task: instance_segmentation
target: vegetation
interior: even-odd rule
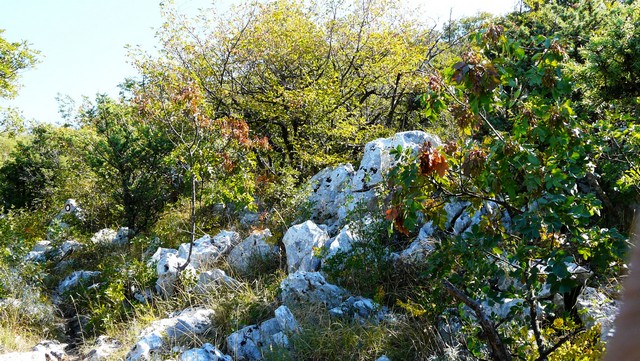
[[[278,286],[286,274],[281,260],[257,260],[250,274],[231,274],[241,285],[235,288],[218,287],[199,297],[188,292],[190,279],[183,279],[173,299],[139,297],[155,285],[156,272],[148,258],[160,247],[174,247],[224,228],[273,230],[272,244],[279,244],[286,229],[303,215],[305,181],[323,167],[359,159],[365,142],[403,130],[418,129],[441,135],[446,145],[424,144],[418,153],[400,147],[392,152],[398,161],[381,186],[377,207],[355,209],[351,215],[353,231],[364,243],[323,262],[328,279],[356,294],[369,297],[400,315],[397,322],[366,323],[332,319],[304,309],[294,310],[303,330],[291,338],[291,352],[273,348],[267,359],[373,359],[385,353],[393,359],[455,358],[553,360],[600,357],[604,350],[597,327],[586,331],[575,311],[576,296],[584,286],[616,285],[624,269],[624,256],[628,246],[625,235],[640,197],[640,83],[640,4],[633,1],[595,1],[525,0],[521,11],[494,18],[486,14],[454,21],[439,29],[413,18],[390,1],[300,3],[286,0],[240,5],[232,15],[207,14],[188,20],[169,5],[163,6],[166,22],[158,32],[159,54],[131,54],[140,78],[123,80],[121,96],[115,100],[101,94],[84,104],[66,126],[37,125],[25,130],[15,122],[5,126],[1,136],[0,191],[3,206],[0,226],[0,352],[27,348],[23,340],[64,336],[55,324],[78,315],[85,348],[98,335],[108,334],[131,346],[137,331],[166,313],[197,304],[216,310],[215,329],[192,342],[209,341],[224,349],[224,337],[241,327],[269,319],[278,305]],[[0,37],[0,97],[13,96],[19,71],[34,65],[36,53],[21,43],[9,43]],[[48,318],[4,300],[26,300],[47,310],[60,281],[76,270],[101,271],[91,285],[80,285],[64,294],[56,315]],[[395,263],[391,254],[407,248],[427,220],[433,221],[435,249],[424,266]],[[43,238],[56,247],[73,238],[82,246],[66,254],[49,254],[46,261],[23,263],[26,254]],[[126,245],[118,247],[91,242],[95,230],[127,226],[136,233]],[[463,201],[470,216],[481,219],[466,233],[457,233],[447,205]],[[55,216],[68,198],[79,200],[83,215],[74,220]],[[511,298],[521,301],[504,316],[490,315],[482,304],[502,304]],[[570,273],[569,264],[586,267],[596,275],[585,284]],[[459,325],[456,338],[443,332],[443,314]],[[545,299],[548,292],[562,294],[561,303]],[[248,225],[238,220],[249,213],[257,220]],[[211,265],[233,272],[224,262]],[[22,340],[9,337],[17,331]]]

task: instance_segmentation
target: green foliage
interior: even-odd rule
[[[110,194],[113,199],[111,207],[122,224],[137,231],[144,231],[156,221],[174,192],[178,190],[175,177],[166,160],[173,147],[166,135],[143,122],[138,116],[134,107],[124,101],[117,102],[105,96],[98,96],[95,105],[85,108],[80,116],[83,122],[94,127],[99,137],[88,146],[86,156],[90,165],[98,177],[102,192]]]
[[[9,42],[2,37],[4,30],[0,28],[0,98],[8,97],[10,98],[16,95],[17,89],[17,81],[20,71],[33,67],[35,65],[37,52],[29,48],[26,42]]]

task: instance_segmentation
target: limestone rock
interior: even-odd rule
[[[199,274],[197,283],[195,287],[196,292],[203,293],[210,289],[217,287],[224,286],[228,287],[232,289],[236,289],[240,287],[241,283],[235,279],[229,276],[222,270],[218,269],[213,270],[204,272]]]
[[[587,329],[599,324],[601,328],[601,339],[605,342],[612,337],[615,331],[614,326],[614,321],[620,309],[621,304],[620,301],[609,299],[606,295],[591,287],[585,287],[577,300],[576,306],[580,319]]]
[[[249,272],[252,261],[258,258],[277,258],[279,255],[279,247],[276,245],[270,245],[265,240],[272,236],[269,228],[261,231],[255,231],[243,241],[232,249],[229,255],[228,260],[230,266],[239,272],[245,274]]]
[[[171,252],[166,252],[160,259],[157,264],[156,269],[158,276],[156,283],[156,291],[160,294],[167,296],[173,295],[176,283],[180,275],[179,276],[178,268],[185,264],[186,260]],[[190,263],[183,272],[184,273],[193,275],[196,272]]]
[[[320,260],[313,255],[316,249],[322,248],[329,238],[329,234],[311,221],[306,222],[290,227],[284,236],[282,242],[284,242],[287,259],[288,272],[291,274],[297,271],[307,271],[305,272],[315,271],[319,268]]]
[[[312,177],[308,183],[312,194],[308,197],[311,205],[311,219],[316,222],[330,225],[330,227],[337,226],[341,220],[338,213],[339,207],[346,203],[347,197],[350,193],[350,186],[352,178],[355,173],[353,166],[349,163],[338,166],[326,168],[321,171]]]
[[[24,258],[25,261],[30,262],[43,262],[47,260],[47,255],[54,249],[50,241],[46,240],[42,240],[44,241],[39,241],[35,244],[33,248]]]
[[[191,349],[182,353],[179,359],[181,361],[232,361],[232,357],[228,355],[223,354],[218,348],[209,343],[205,343],[201,348],[197,348]]]
[[[67,355],[65,351],[67,344],[63,344],[56,341],[43,341],[36,345],[31,352],[16,352],[0,355],[0,361],[61,361],[66,359]]]
[[[298,324],[290,310],[285,306],[280,306],[275,312],[275,317],[264,322],[259,325],[253,325],[245,327],[231,334],[227,339],[227,347],[237,360],[244,360],[248,361],[261,360],[263,352],[273,347],[281,347],[286,348],[289,344],[287,335],[298,331],[299,327]]]
[[[197,269],[206,264],[210,264],[216,261],[220,256],[225,255],[240,241],[240,237],[238,233],[229,231],[222,230],[219,234],[212,238],[208,234],[194,241],[193,250],[192,248],[190,263],[195,269]],[[178,249],[178,256],[186,260],[189,254],[190,243],[182,243]]]
[[[338,252],[349,252],[352,248],[355,243],[359,242],[357,237],[350,229],[349,225],[345,225],[335,237],[331,239],[327,242],[328,246],[326,258],[331,258],[335,256]]]
[[[368,321],[372,321],[375,323],[380,322],[387,318],[390,314],[389,309],[378,304],[370,299],[359,296],[351,296],[338,306],[331,309],[329,311],[332,316],[344,318],[345,317],[352,318],[362,323]]]
[[[182,338],[187,338],[202,334],[208,330],[212,325],[213,310],[205,309],[186,309],[172,315],[168,318],[156,321],[140,333],[137,342],[130,351],[126,358],[127,361],[144,360],[148,360],[155,359],[153,355],[159,352],[168,345]]]
[[[107,359],[111,355],[122,347],[122,344],[117,340],[108,337],[103,335],[97,338],[94,348],[82,359],[92,361],[98,361]]]
[[[347,292],[343,289],[335,285],[328,283],[319,272],[304,272],[300,271],[289,275],[280,285],[281,291],[281,297],[283,304],[289,306],[303,304],[322,306],[329,308],[333,308],[339,306],[342,302],[343,298],[347,296]]]
[[[98,271],[75,271],[65,278],[59,285],[57,289],[58,294],[62,295],[69,290],[98,276],[102,273]]]

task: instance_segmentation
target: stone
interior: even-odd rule
[[[103,335],[98,337],[95,342],[95,345],[93,349],[87,353],[83,360],[94,361],[106,360],[111,355],[122,347],[122,344],[117,340]]]
[[[231,356],[223,354],[218,348],[209,343],[205,343],[201,348],[197,348],[191,349],[186,351],[181,354],[179,360],[182,361],[233,361]]]
[[[319,272],[305,272],[301,271],[289,275],[286,279],[283,280],[280,286],[282,292],[280,296],[283,304],[290,307],[296,305],[305,304],[333,308],[339,306],[347,295],[347,291],[335,285],[328,283]]]
[[[577,313],[585,327],[589,329],[600,323],[601,330],[601,339],[605,342],[611,338],[615,334],[614,321],[620,309],[621,302],[616,300],[612,300],[603,293],[592,287],[584,287],[582,293],[578,296],[576,305]]]
[[[353,245],[359,241],[356,235],[350,229],[349,225],[345,225],[336,236],[328,241],[327,254],[325,258],[328,259],[334,257],[337,253],[341,252],[345,253],[351,251]]]
[[[239,234],[235,232],[222,230],[219,234],[212,238],[208,234],[194,241],[193,247],[191,253],[190,264],[196,269],[214,262],[220,257],[227,254],[240,240]],[[189,254],[190,243],[182,243],[178,249],[178,256],[186,260]]]
[[[320,267],[320,260],[315,255],[316,250],[322,248],[325,244],[329,237],[328,233],[320,228],[313,221],[305,221],[307,222],[290,227],[285,234],[282,241],[285,246],[287,261],[287,267],[290,274],[299,271],[304,271],[308,272],[315,271]]]
[[[43,341],[36,345],[31,352],[16,352],[0,355],[0,361],[62,361],[66,359],[67,355],[65,351],[67,344],[64,344],[57,341]]]
[[[389,309],[378,304],[370,299],[359,296],[351,296],[343,302],[340,305],[329,310],[329,313],[333,316],[342,318],[349,317],[364,324],[365,322],[370,321],[377,323],[382,321],[385,319],[390,318],[390,314]]]
[[[384,355],[380,356],[380,357],[375,360],[377,361],[392,361],[385,355]]]
[[[162,259],[167,257],[170,254],[178,255],[178,251],[174,249],[159,247],[153,255],[148,263],[149,265],[156,264]]]
[[[428,221],[420,230],[418,236],[408,247],[399,253],[395,260],[409,265],[418,266],[424,266],[428,260],[428,256],[434,251],[437,243],[436,239],[431,237],[434,231],[432,221]]]
[[[325,223],[333,228],[338,226],[341,220],[338,213],[339,207],[346,203],[347,197],[350,193],[350,186],[352,178],[355,173],[353,166],[349,163],[338,166],[326,168],[319,172],[310,179],[308,183],[308,187],[311,193],[308,199],[311,206],[311,220],[318,223]]]
[[[68,276],[62,281],[60,283],[57,289],[58,294],[61,295],[73,288],[79,285],[100,275],[102,273],[98,271],[75,271]]]
[[[157,264],[156,269],[158,277],[156,284],[156,289],[157,293],[162,294],[166,296],[170,296],[174,294],[175,284],[178,280],[180,276],[179,268],[185,264],[186,260],[171,252],[165,252],[164,256],[161,257]],[[182,272],[191,275],[195,275],[195,270],[190,263]]]
[[[106,228],[99,231],[92,236],[91,241],[92,243],[97,244],[110,244],[114,241],[113,240],[117,235],[117,231],[116,231],[112,229]]]
[[[120,227],[112,241],[112,244],[120,246],[125,246],[128,242],[130,237],[134,236],[134,231],[130,229],[127,227]]]
[[[31,251],[25,255],[24,260],[27,262],[45,262],[47,259],[47,255],[55,249],[51,245],[51,241],[43,240],[36,243]]]
[[[255,231],[243,241],[232,249],[227,260],[230,266],[235,270],[243,274],[249,273],[252,262],[257,259],[275,258],[279,257],[280,250],[278,246],[267,243],[266,240],[272,235],[269,229],[266,229],[261,231]]]
[[[275,317],[265,321],[258,325],[253,325],[245,327],[231,334],[227,339],[227,349],[234,355],[237,360],[244,360],[249,361],[262,360],[264,352],[271,349],[275,346],[278,347],[287,348],[289,344],[287,334],[291,334],[299,331],[299,326],[290,310],[285,306],[280,306],[275,312]]]
[[[126,356],[126,361],[145,360],[155,359],[154,355],[162,351],[162,349],[182,338],[188,338],[205,333],[212,327],[212,318],[214,314],[214,310],[204,309],[193,309],[189,308],[171,315],[167,318],[156,321],[140,333],[138,340]]]
[[[217,287],[224,286],[228,287],[232,289],[238,289],[241,285],[241,283],[235,279],[229,276],[222,270],[218,269],[213,270],[204,272],[199,274],[197,283],[195,287],[195,291],[200,293],[204,293],[212,289]]]
[[[60,252],[59,252],[61,257],[63,257],[73,252],[78,251],[84,248],[84,244],[74,240],[67,240],[61,244],[59,248]]]

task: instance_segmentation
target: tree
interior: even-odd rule
[[[168,72],[181,73],[201,92],[214,118],[233,117],[244,119],[256,136],[268,138],[271,151],[256,152],[257,161],[264,172],[281,173],[290,168],[304,177],[324,166],[343,161],[360,150],[359,144],[374,136],[389,133],[389,129],[401,129],[414,127],[421,119],[412,107],[414,95],[425,89],[426,81],[419,70],[428,57],[434,31],[400,16],[400,11],[386,1],[365,1],[353,6],[339,3],[323,2],[321,6],[307,7],[297,2],[283,1],[251,5],[238,9],[238,15],[230,19],[210,18],[208,22],[192,24],[169,10],[166,24],[160,33],[163,46],[162,57],[158,59],[141,58],[138,63],[142,71],[161,63]]]
[[[28,48],[26,42],[9,42],[2,37],[4,30],[0,29],[0,97],[14,97],[17,91],[17,83],[19,72],[35,65],[37,52]]]
[[[167,136],[147,124],[140,118],[136,108],[125,100],[115,101],[104,95],[99,95],[94,104],[83,110],[81,114],[82,122],[93,127],[99,136],[97,140],[88,146],[87,153],[89,163],[100,179],[104,190],[111,193],[117,209],[122,209],[120,217],[123,224],[136,231],[144,231],[156,221],[168,201],[175,186],[171,170],[166,159],[171,152],[173,147]]]
[[[598,133],[593,133],[593,111],[575,111],[584,105],[567,70],[574,64],[565,43],[552,31],[546,34],[536,19],[543,7],[531,12],[511,15],[520,24],[530,22],[527,26],[513,27],[498,23],[488,24],[469,38],[469,50],[448,69],[437,76],[430,90],[419,98],[428,115],[438,118],[444,112],[450,112],[458,122],[458,128],[465,137],[438,150],[426,145],[417,156],[398,152],[403,162],[390,175],[392,203],[388,215],[397,231],[408,234],[416,229],[419,218],[425,215],[443,230],[440,247],[431,256],[427,278],[439,280],[433,285],[435,296],[448,295],[457,303],[468,306],[476,321],[474,325],[486,338],[481,340],[469,333],[470,351],[476,356],[482,356],[482,344],[486,345],[492,358],[498,360],[525,357],[544,360],[560,346],[583,331],[573,320],[571,314],[580,285],[568,268],[569,263],[585,266],[601,277],[601,283],[617,274],[626,248],[623,237],[613,228],[616,224],[602,216],[603,190],[599,183],[596,165],[607,166],[600,156]],[[481,221],[466,236],[447,233],[444,204],[452,200],[470,202],[470,213],[483,214]],[[480,302],[503,302],[507,298],[520,300],[504,319],[492,318]],[[541,301],[545,288],[564,297],[564,308]],[[522,348],[511,335],[531,333],[534,344]],[[500,285],[495,281],[506,278],[513,280],[512,284]],[[508,25],[514,19],[502,19]]]

